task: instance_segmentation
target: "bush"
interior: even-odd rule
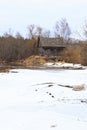
[[[62,57],[60,58],[66,62],[75,63],[80,63],[81,61],[81,59],[80,50],[81,52],[80,47],[77,48],[67,49],[66,49],[59,53],[59,55]]]
[[[8,62],[12,61],[19,60],[26,58],[33,54],[36,54],[37,52],[35,48],[36,48],[36,42],[33,38],[32,40],[20,38],[19,40],[19,38],[15,38],[11,36],[7,37],[1,37],[0,40],[0,60]]]
[[[87,65],[87,44],[86,43],[82,45],[81,48],[81,62],[83,65]]]

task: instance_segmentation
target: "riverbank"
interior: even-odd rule
[[[0,72],[9,72],[9,69],[85,69],[86,67],[80,64],[68,63],[67,63],[63,61],[57,61],[56,57],[48,57],[50,58],[43,56],[32,56],[28,58],[20,61],[12,62],[4,63],[6,62],[1,62],[0,65]]]

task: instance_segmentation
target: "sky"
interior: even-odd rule
[[[82,30],[85,22],[87,18],[87,0],[0,0],[0,35],[1,35],[6,32],[11,28],[13,33],[20,32],[23,36],[27,35],[27,27],[31,24],[39,25],[40,26],[46,29],[53,30],[56,22],[57,21],[61,20],[62,18],[66,18],[67,21],[72,31],[72,33],[76,35],[78,31],[79,34]]]

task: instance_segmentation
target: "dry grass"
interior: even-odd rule
[[[23,64],[27,66],[35,66],[42,65],[46,63],[46,59],[45,56],[40,56],[34,55],[32,56],[31,56],[24,61]]]
[[[61,52],[60,51],[60,55],[65,62],[74,63],[81,63],[81,57],[80,52],[81,54],[81,48],[79,47],[75,47],[77,48],[67,49],[66,49]]]
[[[80,91],[85,89],[85,85],[83,84],[81,85],[77,85],[73,86],[73,90],[76,91]]]
[[[0,67],[0,73],[5,73],[10,71],[7,69],[1,69]]]

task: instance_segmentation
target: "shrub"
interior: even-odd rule
[[[59,55],[63,58],[61,59],[67,62],[78,63],[82,62],[81,61],[81,57],[80,52],[81,51],[79,47],[78,48],[66,49],[59,53]]]
[[[83,65],[87,65],[87,44],[86,43],[82,45],[81,48],[81,62]]]
[[[36,46],[36,41],[33,39],[29,40],[31,39],[24,39],[22,38],[18,39],[20,38],[15,38],[11,36],[7,37],[4,37],[0,38],[0,60],[8,62],[18,60],[22,60],[20,59],[26,58],[33,54],[36,54],[37,52],[38,51],[34,48],[36,48],[35,44]]]

